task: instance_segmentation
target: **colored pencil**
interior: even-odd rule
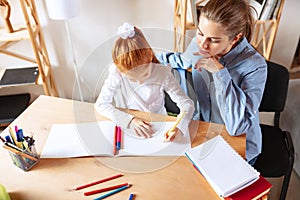
[[[12,126],[9,126],[9,134],[12,140],[11,139],[12,144],[13,144],[19,147],[16,142],[16,139],[14,134],[16,134],[12,131],[14,130],[10,127]]]
[[[75,190],[79,190],[85,188],[98,184],[108,181],[113,179],[118,178],[124,175],[122,174],[118,174],[113,176],[97,181],[84,185],[80,186],[75,188]]]
[[[114,135],[114,146],[113,144],[114,151],[114,155],[118,154],[117,153],[117,140],[118,128],[119,127],[115,126]]]
[[[100,200],[112,195],[124,190],[130,187],[130,185],[126,186],[124,186],[115,190],[112,191],[99,197],[94,199],[95,200]]]
[[[129,197],[129,200],[133,200],[135,196],[135,194],[131,193]]]
[[[122,138],[121,133],[121,128],[119,125],[117,128],[117,142],[116,146],[117,150],[120,150],[121,148],[121,136]]]
[[[128,186],[130,184],[126,183],[124,183],[122,184],[116,185],[108,187],[95,190],[87,192],[84,193],[85,196],[93,195],[99,193],[108,191],[120,188],[124,186]]]
[[[3,145],[4,148],[12,152],[21,156],[29,159],[35,161],[39,160],[38,159],[21,151],[19,150],[18,150],[12,146],[11,147],[9,143],[5,143],[7,144]]]

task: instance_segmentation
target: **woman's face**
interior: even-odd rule
[[[219,58],[229,52],[235,43],[239,40],[240,36],[236,36],[233,40],[230,40],[228,36],[226,35],[226,31],[221,24],[213,22],[213,21],[207,19],[206,17],[200,16],[200,18],[197,33],[197,42],[199,47],[199,51],[202,56],[204,57],[208,57],[213,56],[217,58]]]

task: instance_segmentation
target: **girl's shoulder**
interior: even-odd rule
[[[117,66],[113,63],[109,65],[111,66],[108,67],[109,74],[117,76],[120,76],[121,78],[122,74],[118,69]]]
[[[159,82],[163,84],[163,85],[169,83],[171,79],[172,80],[175,79],[172,73],[172,68],[170,66],[166,66],[159,64],[154,64],[152,66],[151,81]]]
[[[109,69],[109,72],[115,72],[113,73],[118,72],[117,66],[113,63],[109,65],[108,69],[109,67],[108,71]]]
[[[171,73],[172,68],[170,66],[166,66],[161,64],[155,63],[152,64],[153,72],[158,73],[158,72],[165,73]]]

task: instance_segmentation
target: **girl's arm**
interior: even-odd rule
[[[108,77],[105,82],[102,88],[99,96],[95,104],[95,107],[98,113],[110,119],[120,126],[124,128],[129,128],[133,130],[137,136],[148,138],[149,136],[150,138],[153,133],[150,123],[147,122],[133,116],[116,108],[113,104],[113,100],[120,86],[122,78],[121,74],[117,70],[113,65],[110,69]],[[123,96],[119,98],[127,98]]]
[[[99,114],[106,117],[110,119],[120,126],[125,127],[127,128],[130,122],[133,118],[135,116],[133,116],[118,109],[113,105],[113,99],[117,92],[117,90],[120,86],[121,78],[122,78],[115,66],[111,66],[109,70],[109,74],[103,85],[95,104],[95,108]]]
[[[167,73],[165,81],[165,90],[169,95],[173,102],[175,102],[178,107],[180,110],[180,114],[185,111],[186,113],[181,121],[177,126],[180,130],[184,134],[188,132],[188,126],[191,119],[192,119],[195,108],[194,107],[194,103],[184,92],[181,88],[179,84],[175,79],[171,72],[171,71],[166,69]]]

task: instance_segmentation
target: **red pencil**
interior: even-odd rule
[[[94,182],[84,185],[80,186],[75,188],[75,190],[79,190],[85,188],[101,183],[117,178],[123,176],[123,174],[119,174],[112,176],[95,182]]]
[[[121,128],[122,127],[118,126],[117,131],[117,145],[116,146],[117,150],[120,150],[121,148],[121,138],[122,140],[121,136],[122,138],[121,134],[122,134]]]
[[[127,186],[130,184],[126,183],[121,184],[108,187],[95,190],[87,192],[84,193],[85,196],[87,196],[103,192],[109,191],[115,189],[117,189],[121,187]]]
[[[118,130],[118,126],[115,126],[114,135],[114,146],[113,144],[114,150],[114,155],[118,154],[117,153],[117,138]]]

